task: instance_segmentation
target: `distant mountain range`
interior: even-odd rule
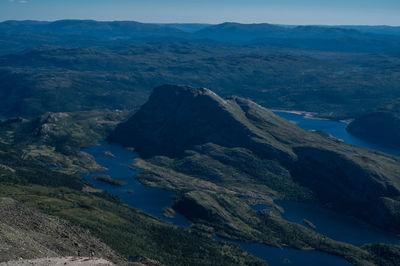
[[[0,55],[40,45],[85,46],[111,46],[126,42],[139,41],[149,41],[200,42],[247,43],[262,43],[277,46],[296,47],[306,49],[336,50],[345,51],[395,51],[400,47],[400,27],[376,26],[282,26],[265,23],[257,24],[244,24],[229,22],[215,25],[203,24],[159,24],[143,23],[132,21],[120,21],[104,22],[89,20],[61,20],[53,22],[35,21],[7,21],[0,23]]]
[[[384,26],[352,26],[348,25],[328,26],[323,25],[307,26],[293,26],[277,25],[265,23],[245,24],[230,22],[219,24],[183,23],[156,24],[150,23],[142,23],[134,21],[105,21],[83,20],[60,20],[51,22],[45,21],[38,21],[28,20],[22,21],[9,20],[0,23],[0,32],[9,33],[18,33],[22,32],[63,34],[95,36],[102,38],[139,38],[151,36],[170,36],[189,37],[187,33],[191,33],[196,37],[214,37],[218,39],[223,39],[222,36],[213,35],[218,32],[224,31],[224,35],[231,35],[231,38],[237,38],[241,41],[250,40],[261,38],[279,37],[292,38],[316,37],[327,38],[350,37],[370,37],[378,35],[385,35],[400,36],[400,27]]]
[[[30,21],[6,21],[0,24],[0,32],[11,34],[26,32],[41,34],[47,33],[69,35],[82,35],[96,37],[101,39],[136,38],[140,38],[154,36],[179,36],[184,34],[184,32],[176,28],[146,23],[141,23],[133,21],[125,21],[103,22],[88,20],[60,20],[52,22]]]
[[[293,39],[328,39],[351,38],[371,39],[378,38],[378,36],[374,34],[362,32],[354,29],[347,29],[336,27],[303,26],[299,26],[291,28],[283,27],[266,23],[260,24],[225,23],[207,27],[202,29],[196,33],[199,36],[225,41],[235,41],[239,42],[252,41],[260,39],[274,38]]]

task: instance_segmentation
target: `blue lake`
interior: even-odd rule
[[[267,261],[268,264],[274,266],[286,265],[307,266],[317,265],[332,266],[351,266],[352,264],[343,259],[339,257],[335,256],[329,254],[316,251],[310,251],[300,250],[289,248],[279,248],[268,246],[261,244],[250,243],[246,243],[235,241],[228,240],[224,239],[214,236],[215,239],[223,241],[240,245],[240,247],[255,256]]]
[[[284,112],[276,111],[274,113],[280,116],[285,119],[294,122],[298,126],[306,130],[315,130],[322,131],[328,134],[349,144],[350,144],[383,152],[397,156],[400,156],[400,151],[395,149],[386,148],[360,139],[350,134],[346,131],[347,124],[343,122],[313,118],[309,118],[302,114],[296,114]]]
[[[330,210],[311,204],[288,201],[276,201],[277,204],[284,208],[285,212],[283,216],[286,220],[304,225],[303,219],[307,219],[316,226],[315,231],[328,236],[333,239],[357,245],[362,245],[366,243],[373,243],[382,242],[392,244],[400,244],[400,239],[397,237],[369,225],[353,217],[346,216]],[[347,124],[343,122],[320,119],[306,117],[305,115],[277,111],[273,113],[293,122],[298,126],[306,130],[317,130],[322,131],[338,139],[350,144],[379,151],[398,156],[400,155],[400,151],[379,146],[359,139],[349,134],[346,130]]]
[[[111,194],[119,197],[130,206],[144,211],[178,226],[190,227],[191,222],[177,212],[173,218],[167,218],[162,215],[162,208],[172,206],[174,193],[170,191],[149,187],[141,184],[132,176],[141,169],[132,169],[132,160],[138,157],[137,153],[125,149],[121,146],[104,142],[97,146],[92,146],[82,150],[92,155],[101,166],[106,167],[108,171],[92,173],[88,175],[82,174],[82,177],[87,179],[97,188],[105,190]],[[378,242],[393,243],[399,243],[398,238],[370,226],[354,218],[345,216],[317,206],[289,201],[277,201],[276,203],[285,209],[284,218],[290,221],[302,224],[304,218],[310,221],[316,226],[314,230],[337,240],[359,245]],[[237,244],[250,253],[266,261],[271,265],[287,265],[290,260],[290,265],[309,265],[346,266],[351,264],[339,257],[316,251],[305,251],[287,248],[281,249],[260,244],[229,241]],[[307,118],[303,115],[281,112],[274,112],[282,117],[295,123],[300,127],[307,130],[320,130],[346,142],[351,144],[373,149],[396,155],[400,155],[399,151],[387,149],[365,142],[347,133],[345,123],[333,121]],[[126,187],[115,186],[93,179],[93,175],[105,175],[109,175],[113,178],[127,183]],[[270,209],[268,205],[259,204],[250,206],[256,210]],[[105,155],[106,151],[111,152],[116,158]]]
[[[316,226],[310,229],[336,240],[359,246],[368,243],[379,243],[400,244],[400,239],[392,234],[383,231],[353,217],[346,216],[336,212],[321,207],[313,204],[288,201],[275,201],[275,203],[282,207],[285,211],[282,216],[287,220],[293,222],[307,226],[302,220],[306,219]]]
[[[120,197],[122,201],[130,206],[144,211],[150,214],[163,219],[175,225],[187,227],[190,226],[190,222],[177,212],[173,218],[167,218],[162,215],[162,208],[172,206],[173,202],[173,192],[143,185],[132,176],[141,169],[132,170],[132,164],[133,160],[138,157],[136,152],[125,149],[121,146],[101,141],[100,145],[89,147],[82,150],[93,156],[98,164],[109,169],[104,172],[93,172],[88,175],[82,174],[82,177],[90,181],[96,188],[105,190],[112,195]],[[125,182],[126,186],[115,186],[92,178],[96,175],[108,175],[117,180]],[[115,155],[115,158],[105,155],[107,151]]]

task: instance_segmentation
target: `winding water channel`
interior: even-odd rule
[[[130,206],[144,211],[178,226],[190,227],[190,221],[176,212],[174,218],[167,218],[162,215],[162,209],[173,204],[173,192],[143,185],[132,176],[141,170],[132,167],[132,160],[138,157],[137,153],[125,149],[121,146],[104,142],[82,150],[92,155],[98,163],[109,170],[102,172],[92,173],[88,175],[82,174],[82,176],[91,182],[97,188],[105,190],[111,194],[119,197]],[[345,216],[326,209],[308,204],[286,201],[276,202],[285,209],[284,218],[292,222],[302,223],[304,218],[310,221],[316,226],[314,230],[337,240],[357,245],[368,243],[382,242],[394,244],[400,243],[398,238],[368,225],[357,219]],[[286,265],[289,260],[291,265],[322,265],[333,266],[352,265],[344,259],[316,251],[304,251],[287,248],[281,249],[260,244],[250,243],[234,242],[250,253],[266,261],[271,265]],[[311,119],[299,114],[276,112],[280,116],[295,123],[304,129],[323,131],[350,144],[366,147],[396,155],[400,155],[399,151],[385,149],[358,139],[348,134],[345,128],[347,124],[328,120]],[[110,175],[114,179],[125,182],[126,186],[117,186],[93,179],[93,175]],[[254,209],[269,208],[264,205],[256,205]],[[109,156],[104,152],[111,152],[114,156]]]

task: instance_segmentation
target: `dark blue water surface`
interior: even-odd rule
[[[275,203],[284,208],[283,218],[289,221],[304,225],[303,219],[306,219],[316,226],[313,230],[336,240],[360,246],[367,243],[377,243],[400,244],[400,239],[393,235],[372,226],[358,219],[341,214],[321,207],[313,204],[280,200],[282,201],[275,201]]]
[[[83,149],[83,151],[90,154],[95,158],[96,162],[102,166],[107,168],[108,170],[104,172],[93,172],[88,175],[82,174],[82,177],[90,181],[96,188],[108,191],[112,195],[118,196],[124,202],[130,206],[144,211],[155,216],[168,221],[175,225],[187,227],[190,226],[190,222],[181,215],[176,213],[173,218],[167,218],[162,215],[162,208],[172,206],[173,202],[173,192],[143,185],[132,176],[140,171],[140,169],[133,170],[127,166],[133,167],[132,160],[138,157],[136,152],[125,149],[121,146],[105,142],[101,142],[99,146],[93,146]],[[126,186],[116,186],[100,181],[93,179],[93,175],[109,175],[114,179],[126,182]],[[102,154],[107,151],[115,155],[115,158]]]
[[[384,147],[374,144],[370,142],[364,141],[350,134],[346,130],[347,124],[343,122],[313,118],[306,117],[304,114],[296,114],[278,111],[273,112],[278,115],[287,120],[294,122],[298,126],[306,130],[315,130],[322,131],[349,144],[362,147],[371,149],[383,152],[397,156],[400,156],[400,150],[392,149]]]
[[[212,238],[219,240],[240,245],[240,247],[253,255],[267,261],[268,265],[275,266],[285,265],[306,266],[350,266],[353,265],[342,258],[325,253],[314,251],[299,250],[290,248],[282,248],[282,249],[261,244],[249,243],[228,240],[215,236]]]

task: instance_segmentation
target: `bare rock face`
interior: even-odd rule
[[[54,266],[61,266],[65,265],[72,266],[90,266],[94,265],[101,266],[115,266],[115,264],[109,261],[100,258],[96,258],[92,259],[81,257],[82,258],[75,257],[69,256],[71,257],[62,257],[46,258],[26,260],[23,259],[19,260],[0,263],[0,266],[21,266],[25,265],[40,266],[47,266],[51,265]]]
[[[38,125],[34,133],[35,135],[40,137],[44,141],[48,140],[51,136],[52,135],[56,134],[60,129],[60,124],[59,126],[60,121],[69,117],[70,116],[66,113],[46,113],[37,120]]]

